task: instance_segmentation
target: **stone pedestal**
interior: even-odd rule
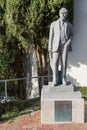
[[[41,97],[41,123],[43,124],[47,123],[46,124],[65,123],[70,123],[68,122],[78,123],[83,123],[84,121],[84,100],[81,96],[81,93],[78,91],[76,91],[76,87],[75,87],[72,85],[64,85],[66,86],[61,85],[56,87],[47,85],[45,86],[43,86]]]

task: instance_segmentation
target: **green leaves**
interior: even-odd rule
[[[11,78],[13,74],[12,69],[11,69],[11,65],[14,62],[14,58],[12,57],[9,59],[9,53],[7,52],[7,49],[4,49],[2,52],[0,52],[0,79],[4,79],[10,77]],[[11,73],[10,73],[11,72]],[[12,73],[12,74],[11,74]]]
[[[48,40],[49,34],[49,29],[51,22],[58,19],[59,15],[59,9],[63,6],[69,9],[69,18],[72,22],[73,16],[73,0],[0,0],[0,79],[8,77],[7,78],[13,77],[16,75],[21,77],[21,75],[25,74],[24,69],[25,71],[25,58],[24,60],[26,50],[33,44],[36,45],[38,45],[40,49],[42,49],[43,53],[44,51],[47,53]]]

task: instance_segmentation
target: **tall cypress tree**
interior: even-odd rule
[[[59,10],[62,7],[67,7],[65,8],[69,9],[69,18],[71,22],[73,18],[73,0],[0,0],[0,75],[1,80],[3,78],[21,77],[25,77],[26,76],[25,62],[25,56],[28,49],[31,45],[33,45],[35,49],[37,57],[38,65],[40,72],[39,74],[43,74],[46,69],[47,63],[47,52],[49,29],[51,22],[59,18],[58,14]],[[19,92],[20,92],[20,94],[25,96],[25,92],[24,95],[20,90],[21,85],[20,82],[16,85],[20,85],[18,86],[20,87],[17,86],[17,96]],[[25,89],[23,86],[23,90]]]

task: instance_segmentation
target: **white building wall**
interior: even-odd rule
[[[81,86],[87,86],[87,0],[74,0],[74,18],[73,29],[74,35],[73,39],[72,46],[73,51],[69,53],[68,66],[67,74],[68,78],[71,82],[71,83]]]

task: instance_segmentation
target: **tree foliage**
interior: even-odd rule
[[[72,23],[73,17],[73,0],[0,0],[0,79],[16,77],[22,77],[26,76],[25,69],[26,71],[26,64],[25,57],[29,47],[32,45],[35,47],[36,53],[37,51],[40,57],[39,60],[37,57],[37,59],[39,62],[39,66],[42,67],[43,61],[41,56],[43,55],[45,60],[47,59],[46,54],[47,56],[47,52],[49,29],[51,22],[57,19],[58,19],[59,15],[58,16],[59,9],[62,7],[67,7],[65,8],[69,9],[69,18]],[[45,65],[46,67],[46,63],[45,61]]]

